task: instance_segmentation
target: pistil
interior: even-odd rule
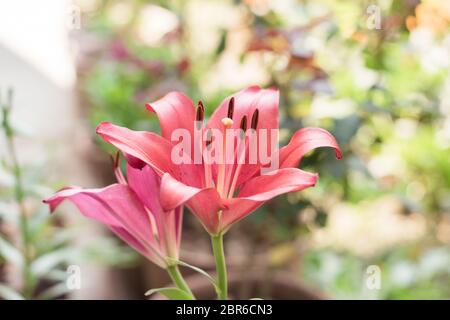
[[[220,162],[218,165],[217,190],[218,192],[222,197],[224,196],[225,188],[226,160],[227,146],[227,142],[226,135],[227,129],[230,129],[233,125],[234,121],[230,118],[226,117],[221,120],[222,124],[223,124],[222,145],[222,151],[220,155]]]
[[[218,171],[217,182],[216,184],[218,193],[222,196],[226,195],[226,174],[227,170],[226,166],[227,144],[227,129],[231,129],[234,123],[233,121],[234,107],[235,101],[234,97],[231,97],[228,103],[227,117],[223,118],[221,121],[223,125],[222,140],[222,151],[220,155],[220,162],[218,165]]]

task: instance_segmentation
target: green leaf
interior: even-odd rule
[[[34,260],[31,265],[31,271],[36,277],[40,277],[47,273],[61,264],[67,261],[70,253],[69,249],[63,248],[65,249],[60,249],[43,255]]]
[[[23,266],[24,260],[22,253],[15,247],[10,243],[4,239],[0,236],[0,256],[1,256],[7,261],[13,264],[17,267],[21,268]]]
[[[159,293],[172,300],[194,300],[192,296],[188,293],[178,288],[172,287],[168,287],[170,288],[160,288],[152,289],[146,292],[144,295],[149,296],[155,293]]]
[[[0,284],[0,298],[2,298],[8,300],[23,300],[25,299],[22,295],[11,288],[4,285]]]
[[[1,201],[0,202],[0,219],[6,222],[8,222],[12,224],[17,224],[18,222],[18,215],[19,217],[17,206],[11,202]],[[0,177],[1,175],[1,170],[0,172]],[[1,183],[3,185],[1,181],[0,181],[0,185]],[[0,179],[1,180],[1,176]]]
[[[44,300],[48,300],[58,298],[72,291],[72,290],[68,288],[66,282],[62,282],[52,286],[41,293],[39,295],[36,299]]]

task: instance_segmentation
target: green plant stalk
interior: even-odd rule
[[[176,286],[177,287],[182,290],[194,297],[194,295],[181,274],[177,265],[172,265],[167,267],[167,270],[170,276],[170,277]]]
[[[217,235],[211,235],[212,244],[213,252],[215,260],[217,276],[217,284],[219,288],[217,295],[219,300],[227,300],[228,294],[227,272],[224,252],[223,241],[223,234],[221,233]]]
[[[9,115],[11,108],[12,93],[10,91],[8,95],[9,97],[7,106],[2,106],[3,116],[2,126],[5,133],[8,151],[11,158],[15,183],[14,191],[15,199],[19,207],[20,216],[19,217],[19,221],[22,244],[22,250],[24,258],[24,264],[22,270],[24,287],[23,290],[23,294],[25,298],[31,298],[33,293],[33,281],[30,269],[31,259],[30,252],[30,244],[31,244],[29,232],[28,219],[24,202],[25,194],[22,181],[22,172],[18,158],[16,148],[14,142],[14,132],[9,123]]]

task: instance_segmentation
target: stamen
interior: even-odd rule
[[[259,116],[259,109],[255,109],[255,110],[252,116],[251,123],[251,129],[256,130],[258,124]]]
[[[245,155],[244,151],[239,157],[236,169],[234,173],[232,181],[228,191],[227,197],[232,199],[237,184],[238,178],[240,174],[243,164]],[[251,123],[251,129],[256,130],[258,124],[259,116],[259,109],[255,109],[255,110],[252,116]],[[242,139],[246,138],[245,137],[245,132],[247,128],[247,118],[245,115],[241,120],[240,129],[242,130],[241,134]],[[245,140],[245,150],[248,150],[250,144],[252,140],[252,135],[251,134],[246,142]]]
[[[225,181],[226,175],[226,166],[225,162],[227,151],[227,129],[229,129],[233,126],[234,122],[231,118],[226,117],[221,120],[224,127],[223,132],[222,138],[223,138],[221,154],[220,155],[220,162],[218,165],[218,169],[217,182],[216,184],[218,193],[222,196],[224,196]]]
[[[208,128],[206,138],[206,148],[207,146],[209,150],[211,148],[212,138],[212,132],[211,128]]]
[[[117,151],[115,156],[112,156],[111,154],[111,158],[113,163],[113,167],[114,169],[118,167],[119,165],[120,157],[120,153]]]
[[[115,156],[111,155],[111,157],[114,173],[118,182],[121,184],[127,184],[127,182],[120,168],[120,153],[118,152],[117,151]]]
[[[251,139],[251,134],[246,140],[241,142],[241,143],[245,143],[243,152],[239,152],[235,171],[233,175],[233,177],[231,181],[231,184],[228,189],[227,194],[227,198],[232,198],[234,193],[241,170],[245,161],[246,150],[248,150]],[[244,134],[243,136],[245,140],[246,135]]]
[[[157,224],[155,218],[151,212],[148,208],[144,207],[148,217],[149,217],[151,230],[154,237],[157,242],[161,241],[160,240],[160,236],[157,228]]]
[[[211,146],[212,140],[212,132],[211,128],[209,128],[206,133],[206,141],[205,143],[207,151],[206,152],[202,152],[203,156],[203,161],[205,177],[205,184],[207,188],[212,187],[213,185],[212,171],[211,166],[209,154],[209,150],[211,149],[212,145]]]
[[[233,165],[226,167],[228,168],[225,181],[224,191],[224,196],[229,198],[230,190],[233,194],[236,182],[237,177],[236,174],[239,174],[242,164],[245,160],[245,151],[247,148],[247,142],[243,140],[245,140],[248,123],[247,118],[245,114],[241,119],[239,129],[239,137],[240,141],[236,142],[238,143],[233,151],[233,161],[238,161]],[[243,151],[239,148],[244,147]],[[233,173],[234,169],[237,169]],[[245,144],[242,146],[241,143]],[[229,186],[231,182],[231,187]]]
[[[234,97],[232,97],[229,101],[227,117],[231,119],[233,119],[234,109]]]

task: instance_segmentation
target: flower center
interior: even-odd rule
[[[217,177],[215,181],[212,175],[211,160],[211,155],[209,151],[213,140],[212,133],[212,129],[208,128],[206,132],[206,139],[205,146],[208,152],[202,152],[205,177],[204,185],[208,188],[215,187],[219,194],[223,198],[229,198],[233,197],[244,162],[245,164],[246,151],[254,137],[258,123],[259,117],[259,110],[257,109],[253,112],[250,125],[251,133],[247,136],[248,124],[248,119],[246,114],[241,118],[237,136],[235,132],[229,136],[229,129],[233,130],[234,120],[233,120],[235,100],[233,96],[229,101],[228,105],[227,116],[221,119],[221,136],[222,142],[220,150],[214,150],[219,153],[219,157],[217,167]],[[204,115],[204,108],[203,103],[199,100],[196,116],[196,120],[199,125],[196,129],[201,129]],[[229,145],[231,136],[233,144]],[[234,145],[234,139],[238,142]]]

